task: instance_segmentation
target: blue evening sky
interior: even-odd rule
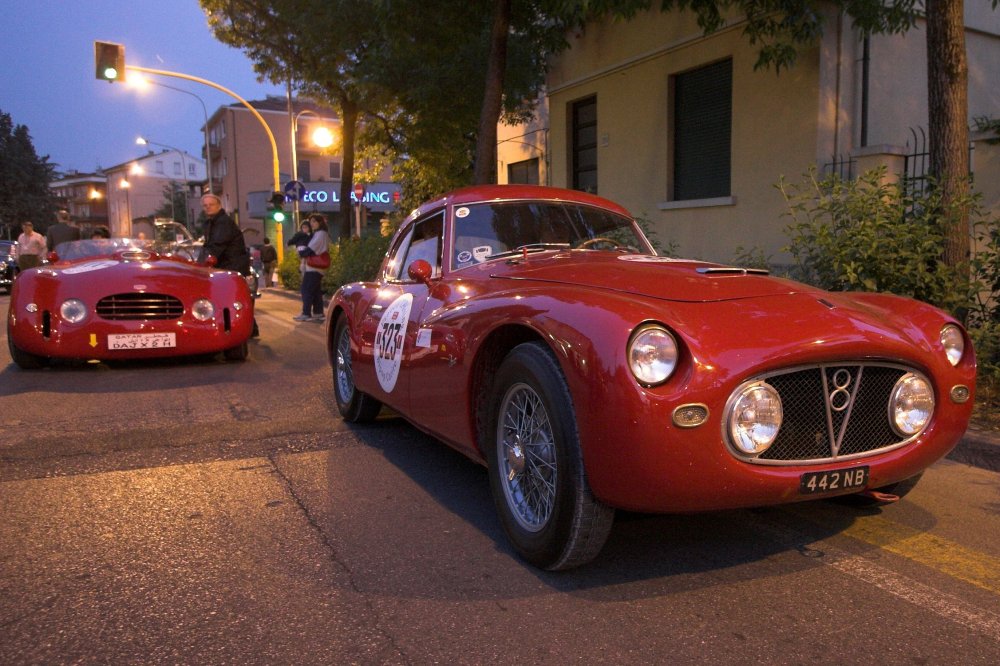
[[[249,100],[285,94],[284,86],[258,82],[250,61],[242,52],[214,39],[198,0],[0,0],[0,13],[6,25],[0,44],[0,110],[11,115],[13,123],[27,126],[38,155],[47,155],[59,170],[87,172],[125,162],[160,146],[136,146],[137,135],[200,156],[204,140],[200,129],[205,120],[199,100],[190,95],[154,85],[141,92],[123,84],[100,81],[95,78],[93,41],[98,40],[125,44],[126,64],[179,72],[212,81]],[[238,101],[213,88],[178,78],[150,77],[157,81],[192,92],[203,100],[209,116],[220,106]]]

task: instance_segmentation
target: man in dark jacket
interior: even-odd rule
[[[204,242],[199,258],[199,262],[205,262],[210,255],[216,259],[215,267],[235,271],[245,275],[250,275],[250,256],[247,250],[243,234],[237,225],[223,209],[221,200],[216,194],[204,194],[201,199],[203,210],[206,216]]]
[[[202,196],[201,201],[206,218],[204,230],[204,242],[198,261],[204,263],[210,255],[216,259],[215,268],[236,271],[244,275],[250,275],[250,256],[241,230],[223,209],[221,200],[217,195],[209,193]],[[252,336],[256,338],[259,334],[257,322],[254,318]]]
[[[46,233],[47,247],[49,251],[54,251],[59,244],[66,242],[78,240],[81,238],[81,233],[79,228],[71,225],[69,213],[63,209],[57,212],[57,222],[49,226]]]

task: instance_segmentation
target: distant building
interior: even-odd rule
[[[208,139],[214,191],[222,198],[224,209],[234,215],[250,243],[259,243],[264,235],[275,238],[274,228],[265,228],[267,203],[274,190],[274,154],[269,137],[260,121],[240,102],[217,109],[208,120]],[[299,204],[301,211],[320,211],[326,214],[339,210],[339,204],[330,193],[339,189],[343,164],[341,120],[335,111],[307,101],[293,99],[290,110],[287,98],[270,96],[263,100],[248,101],[263,119],[274,139],[279,164],[278,185],[281,191],[293,179],[291,137],[294,122],[296,139],[295,154],[296,160],[295,177],[306,185],[306,199]],[[398,191],[398,187],[388,182],[392,172],[386,170],[370,188],[380,190],[367,224],[377,226],[382,209],[382,199],[388,195],[394,209],[393,191]],[[330,148],[319,148],[311,141],[314,130],[322,126],[331,131],[336,139]],[[295,225],[290,215],[283,228],[283,237],[288,237]],[[294,207],[290,201],[285,208],[291,212]]]
[[[500,182],[538,182],[593,192],[621,203],[634,214],[648,219],[660,240],[676,243],[683,256],[722,262],[734,261],[739,250],[758,250],[778,264],[791,260],[781,250],[787,244],[785,204],[775,185],[783,177],[796,183],[812,165],[850,177],[882,164],[891,173],[920,177],[926,164],[927,87],[925,25],[922,19],[905,35],[875,35],[866,40],[831,3],[825,6],[826,29],[817,46],[801,53],[795,66],[785,71],[755,70],[757,47],[747,43],[742,15],[731,14],[723,28],[705,37],[692,12],[644,11],[631,20],[591,23],[568,36],[571,47],[549,61],[546,98],[533,124],[498,128],[498,172]],[[969,67],[969,119],[1000,116],[1000,13],[981,2],[965,3],[966,44]],[[970,159],[975,187],[987,208],[1000,214],[1000,146],[989,144],[987,134],[973,132]]]
[[[108,215],[106,176],[102,173],[85,173],[71,172],[51,182],[49,186],[56,200],[57,207],[68,211],[73,222],[79,226],[94,225],[108,225]]]
[[[201,210],[199,201],[202,185],[206,179],[205,163],[199,158],[183,151],[165,150],[158,153],[151,151],[140,157],[105,169],[107,200],[107,219],[112,235],[125,237],[132,236],[132,223],[135,219],[152,217],[157,210],[169,204],[168,189],[171,182],[184,187],[186,204],[183,210],[176,210],[172,212],[176,221],[193,225]]]

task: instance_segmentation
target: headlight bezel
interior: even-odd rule
[[[777,389],[762,379],[757,379],[746,382],[733,391],[728,400],[725,409],[725,418],[722,423],[725,434],[725,438],[734,452],[742,458],[755,458],[769,449],[777,439],[782,427],[784,418],[781,396]],[[762,393],[773,400],[777,407],[777,423],[767,441],[749,447],[740,444],[741,440],[746,441],[736,433],[734,420],[738,412],[740,403],[751,395]]]
[[[636,327],[630,336],[626,348],[626,362],[633,377],[640,386],[650,388],[664,384],[676,373],[680,357],[680,347],[676,335],[663,324],[656,322],[646,322]],[[637,356],[644,353],[637,348],[645,344],[662,347],[665,355],[651,363]],[[662,367],[655,367],[656,362],[664,365]]]
[[[944,351],[946,358],[951,366],[955,367],[961,362],[964,357],[965,347],[965,337],[959,325],[950,323],[943,326],[939,333],[939,341]]]
[[[59,309],[60,316],[63,321],[72,324],[79,324],[85,321],[89,315],[89,309],[83,301],[77,298],[69,298],[62,302]]]
[[[195,300],[192,304],[191,313],[195,320],[205,322],[210,321],[214,318],[215,310],[214,304],[209,299],[203,298]]]
[[[937,401],[935,395],[934,387],[926,377],[919,373],[911,371],[899,377],[891,391],[887,407],[889,424],[895,434],[909,441],[923,433],[933,419]],[[912,380],[920,382],[926,391],[926,395],[931,403],[919,427],[914,428],[913,426],[903,427],[898,421],[900,394]]]

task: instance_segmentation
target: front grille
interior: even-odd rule
[[[912,371],[897,365],[861,363],[802,368],[762,378],[778,392],[782,400],[783,416],[782,426],[772,446],[752,461],[773,464],[826,460],[858,456],[898,446],[909,439],[896,433],[890,424],[889,403],[893,388],[901,376]]]
[[[108,320],[162,320],[179,319],[185,310],[180,300],[172,296],[162,294],[142,293],[124,293],[105,297],[98,302],[96,310],[99,317]]]

